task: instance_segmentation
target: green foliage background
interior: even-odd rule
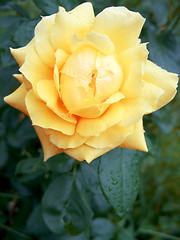
[[[7,240],[35,239],[44,240],[143,240],[180,239],[180,116],[180,93],[176,96],[175,100],[162,109],[144,118],[144,122],[149,153],[138,153],[134,151],[123,150],[121,153],[116,149],[89,164],[84,163],[80,164],[64,154],[59,155],[44,163],[42,159],[42,150],[40,144],[28,118],[18,111],[5,104],[3,98],[19,86],[17,82],[11,75],[17,72],[18,66],[9,52],[9,47],[22,47],[33,37],[33,29],[40,19],[40,15],[47,15],[57,12],[58,6],[63,6],[68,10],[83,2],[79,0],[0,0],[0,7],[0,239]],[[96,0],[92,0],[96,14],[106,7],[123,5],[134,11],[138,11],[147,19],[141,35],[142,42],[149,42],[148,47],[150,53],[149,58],[162,67],[176,73],[180,73],[180,2],[176,0]],[[115,214],[121,212],[120,207],[112,202],[117,192],[109,188],[103,164],[112,161],[116,166],[115,158],[123,162],[122,155],[131,157],[128,166],[124,166],[123,170],[131,169],[137,179],[137,183],[129,183],[133,186],[131,198],[135,198],[138,188],[139,176],[136,169],[141,169],[140,190],[134,206],[127,210],[127,214],[124,218]],[[110,205],[102,193],[101,187],[105,193],[114,209]],[[139,166],[134,168],[134,160]],[[133,205],[126,200],[126,205]]]

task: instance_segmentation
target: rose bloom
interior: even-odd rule
[[[17,90],[4,99],[7,103],[24,112],[31,120],[43,147],[45,160],[56,154],[63,152],[80,161],[86,160],[88,163],[97,157],[116,147],[122,147],[147,151],[142,120],[144,114],[148,114],[160,108],[172,100],[176,93],[178,79],[177,75],[162,69],[147,59],[148,55],[147,44],[140,41],[139,36],[145,20],[139,13],[130,11],[124,7],[110,7],[105,9],[95,17],[92,5],[86,2],[69,12],[60,6],[58,13],[42,18],[35,28],[35,37],[24,47],[10,50],[20,67],[20,74],[14,74],[21,84]]]

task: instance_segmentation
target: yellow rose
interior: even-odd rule
[[[35,29],[35,35],[29,44],[24,47],[10,50],[19,65],[21,74],[14,74],[21,84],[17,90],[5,98],[6,102],[29,116],[40,139],[44,152],[44,159],[46,160],[57,153],[64,152],[78,160],[90,162],[97,157],[118,146],[128,148],[147,151],[142,120],[143,115],[151,113],[168,103],[175,96],[178,79],[177,75],[162,69],[147,59],[148,53],[145,43],[141,43],[139,36],[145,20],[139,13],[130,11],[124,7],[110,7],[105,9],[95,17],[91,3],[83,3],[68,13],[64,8],[60,7],[58,13],[41,19]]]

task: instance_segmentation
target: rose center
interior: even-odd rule
[[[66,107],[70,113],[78,115],[84,117],[89,117],[93,118],[99,116],[99,110],[104,102],[115,93],[119,91],[122,81],[122,71],[114,55],[109,55],[107,56],[93,49],[86,47],[75,52],[69,57],[61,71],[60,85],[60,89],[62,94],[62,99]]]

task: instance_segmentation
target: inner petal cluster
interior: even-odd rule
[[[123,80],[123,76],[121,68],[114,55],[109,55],[107,56],[99,52],[92,48],[84,47],[83,49],[79,49],[70,56],[61,70],[60,85],[60,91],[62,94],[62,98],[63,102],[70,113],[83,117],[92,118],[99,116],[110,106],[108,101],[110,97],[112,98],[113,94],[117,94],[120,93],[120,87]],[[122,95],[118,94],[120,95],[122,99]]]

